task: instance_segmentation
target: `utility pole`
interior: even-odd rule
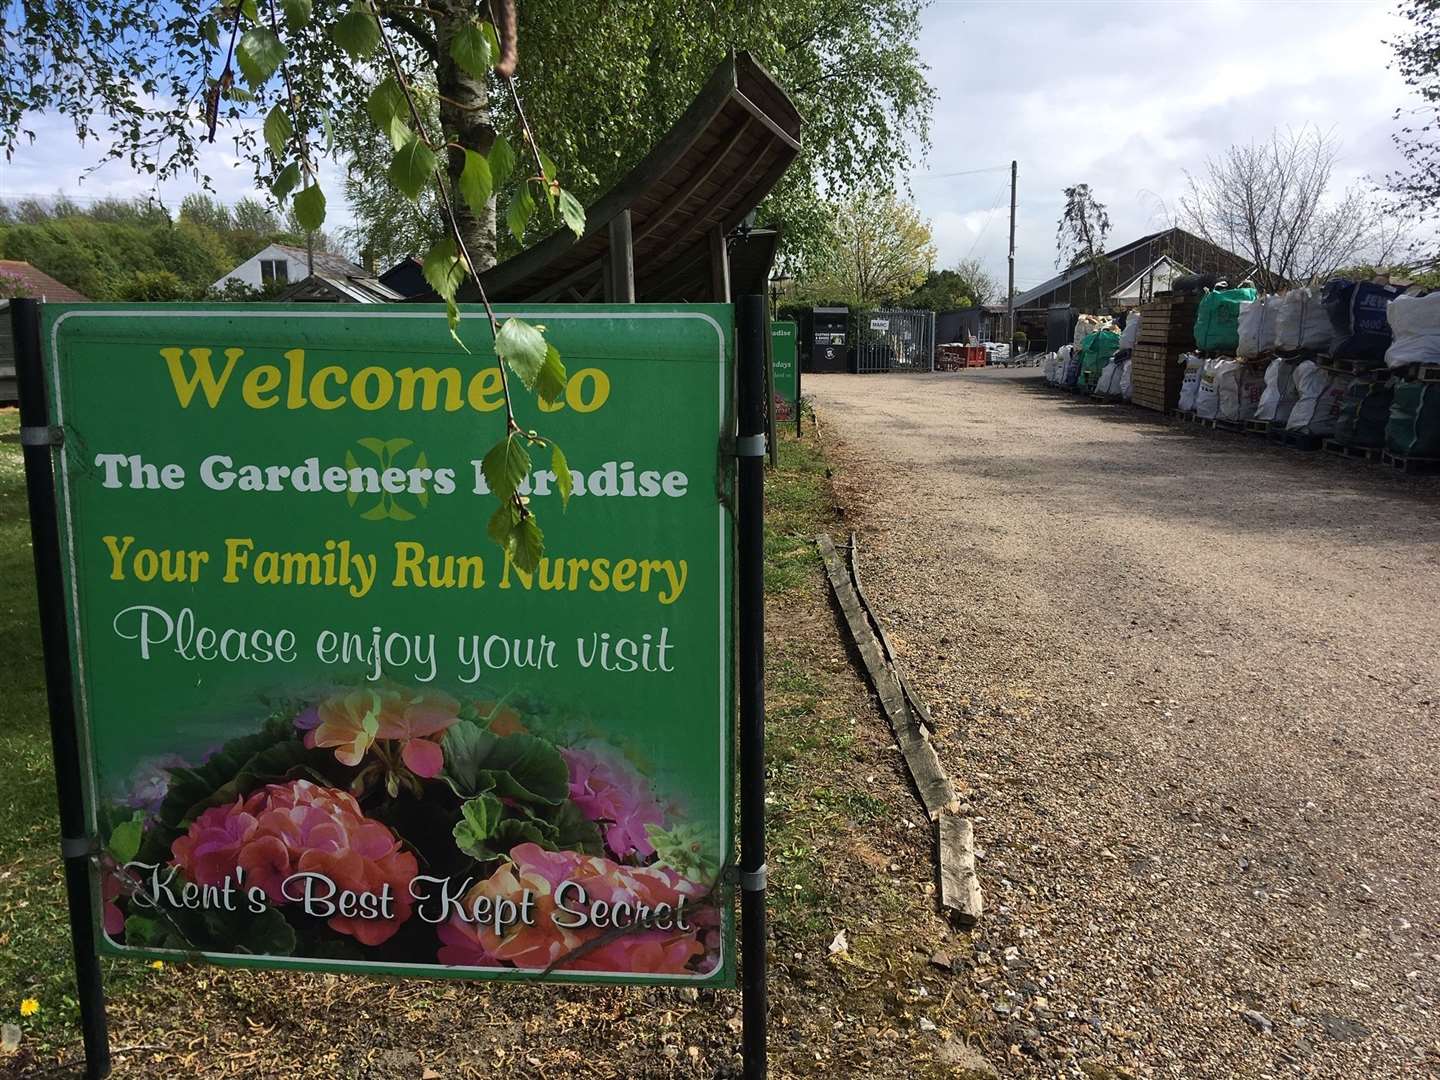
[[[1017,179],[1018,163],[1012,159],[1011,168],[1009,241],[1008,266],[1007,315],[1009,347],[1013,354],[1015,339],[1014,293],[1015,289],[1015,244]]]

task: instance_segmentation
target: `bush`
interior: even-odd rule
[[[175,273],[169,271],[135,271],[122,281],[116,290],[118,297],[124,301],[153,302],[179,301],[192,298],[192,293]]]

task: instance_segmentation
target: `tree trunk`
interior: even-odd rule
[[[488,154],[495,140],[495,129],[490,120],[490,106],[485,82],[474,78],[451,59],[451,42],[471,15],[469,9],[452,1],[441,6],[435,17],[436,69],[440,121],[446,140],[481,154]],[[496,205],[493,193],[483,214],[476,216],[459,193],[459,179],[465,163],[465,151],[452,146],[447,152],[447,169],[453,205],[461,235],[478,273],[490,268],[496,261]]]

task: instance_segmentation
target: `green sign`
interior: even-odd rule
[[[775,321],[771,325],[772,352],[775,420],[793,419],[799,395],[799,375],[797,329],[796,323],[787,321]]]
[[[731,853],[732,525],[720,456],[733,374],[729,306],[544,306],[513,312],[544,325],[571,373],[564,399],[544,408],[521,391],[516,417],[565,449],[575,487],[566,510],[540,457],[528,491],[546,537],[546,555],[530,574],[509,563],[484,530],[494,506],[479,460],[504,429],[503,401],[484,315],[468,310],[459,329],[470,353],[453,344],[443,310],[429,307],[46,305],[42,310],[52,421],[65,429],[57,474],[72,649],[91,823],[110,856],[95,883],[105,951],[275,967],[485,978],[552,978],[728,984],[733,981],[731,917],[718,881]]]

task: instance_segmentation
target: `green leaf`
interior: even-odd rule
[[[564,394],[568,377],[566,369],[559,352],[552,344],[547,343],[545,356],[534,389],[541,400],[547,403],[553,403]]]
[[[446,300],[446,311],[448,328],[453,339],[460,348],[467,353],[471,352],[458,334],[458,328],[461,316],[458,306],[453,299]]]
[[[454,240],[447,237],[435,243],[425,257],[422,266],[422,273],[428,284],[446,301],[452,301],[458,288],[465,278],[465,269],[457,254]]]
[[[276,103],[267,114],[263,124],[263,133],[266,143],[277,162],[283,159],[287,144],[294,134],[294,129],[290,119],[282,107]]]
[[[405,121],[409,114],[409,106],[402,90],[392,77],[387,77],[370,93],[366,106],[368,114],[379,130],[389,138],[393,149],[398,150],[407,144],[413,136]]]
[[[487,524],[487,534],[500,546],[509,552],[512,546],[515,527],[519,520],[519,512],[513,502],[506,500],[499,505]]]
[[[332,114],[329,109],[323,109],[321,113],[322,128],[325,138],[324,152],[327,156],[334,150],[335,136]]]
[[[259,23],[260,19],[256,0],[241,0],[240,9],[244,18],[253,23]]]
[[[389,170],[389,178],[411,200],[417,199],[421,191],[434,174],[436,160],[434,152],[415,134],[396,151]]]
[[[495,339],[494,350],[523,381],[527,389],[534,390],[541,370],[547,356],[547,344],[540,329],[518,318],[510,317],[502,323]]]
[[[296,220],[305,231],[311,232],[319,229],[325,220],[326,211],[325,196],[318,184],[312,184],[296,194],[293,205]]]
[[[373,53],[380,40],[380,29],[371,13],[365,8],[356,4],[330,29],[330,36],[345,52],[355,59],[363,59]]]
[[[502,135],[497,135],[488,156],[488,161],[492,176],[493,185],[496,190],[502,189],[513,174],[516,160],[514,152],[508,140]]]
[[[484,35],[491,54],[498,63],[502,50],[494,26],[490,21],[481,21],[480,26],[481,31]]]
[[[537,150],[537,156],[539,160],[543,179],[548,183],[553,183],[556,178],[558,170],[553,160],[542,150]]]
[[[460,191],[468,206],[477,217],[483,216],[488,208],[488,204],[493,192],[492,177],[489,163],[483,155],[466,149],[464,166],[459,181]]]
[[[465,800],[488,794],[545,812],[548,807],[558,806],[568,798],[569,770],[559,750],[550,742],[530,734],[495,735],[472,721],[462,719],[446,730],[442,743],[445,763],[442,775],[454,792]]]
[[[531,460],[523,438],[512,432],[489,450],[482,460],[482,472],[492,493],[503,502],[509,502],[514,496],[519,486],[530,473]]]
[[[556,488],[562,499],[562,507],[568,507],[568,501],[573,489],[573,478],[569,470],[568,461],[560,447],[552,441],[551,445],[551,469],[555,477]]]
[[[201,19],[199,30],[203,39],[212,47],[219,47],[219,30],[218,21],[212,16],[208,15]]]
[[[493,63],[492,56],[488,41],[479,26],[470,22],[452,39],[450,50],[451,57],[459,67],[476,79],[484,81]]]
[[[257,26],[249,29],[242,35],[236,48],[236,59],[247,82],[257,87],[268,81],[288,54],[287,48],[275,33],[267,27]]]
[[[291,31],[298,31],[310,23],[312,11],[312,0],[281,0],[286,24]]]
[[[464,802],[461,807],[461,819],[453,828],[454,840],[461,851],[478,858],[489,857],[489,852],[486,843],[496,832],[504,813],[504,804],[494,795],[487,793]]]
[[[558,194],[558,207],[566,226],[570,228],[577,239],[583,236],[586,224],[586,215],[584,207],[575,196],[563,188]]]
[[[130,819],[120,823],[112,830],[107,845],[107,849],[117,862],[122,865],[134,860],[139,850],[143,831],[144,814],[138,811]]]
[[[516,241],[523,245],[525,229],[535,210],[535,204],[530,187],[530,182],[526,181],[520,185],[512,197],[507,214],[507,224]]]
[[[271,192],[277,200],[283,201],[300,182],[301,174],[298,163],[292,161],[279,174],[271,186]]]
[[[544,537],[534,513],[524,517],[517,526],[514,533],[515,537],[511,557],[514,564],[521,569],[530,572],[534,570],[544,552]]]

